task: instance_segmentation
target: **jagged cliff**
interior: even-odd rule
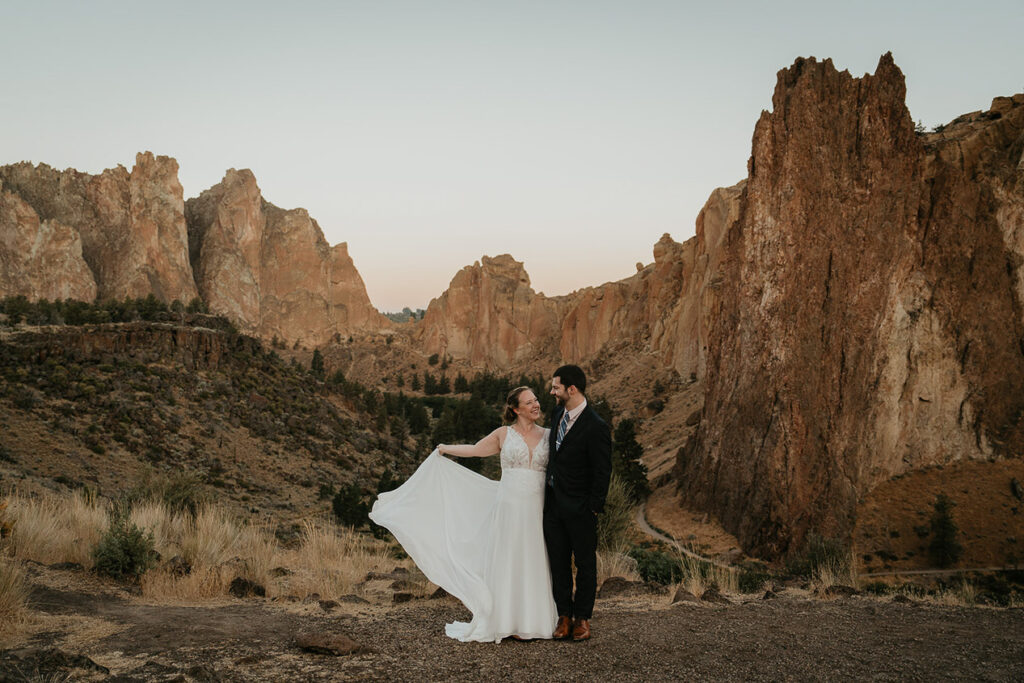
[[[697,236],[679,244],[666,233],[653,247],[654,262],[646,266],[638,263],[638,272],[629,278],[575,291],[566,296],[548,297],[534,292],[522,263],[507,255],[484,259],[457,273],[444,293],[431,302],[412,336],[426,353],[448,354],[481,367],[503,370],[555,362],[587,363],[609,348],[627,345],[634,353],[652,353],[659,357],[663,365],[685,376],[703,377],[709,319],[706,314],[719,283],[717,279],[720,246],[728,224],[737,214],[743,183],[714,191],[697,218]]]
[[[798,545],[809,531],[840,537],[850,534],[858,497],[894,474],[958,460],[1020,455],[1024,448],[1024,325],[1021,306],[1024,96],[996,99],[991,111],[961,117],[938,135],[918,136],[904,102],[904,78],[887,54],[874,74],[857,79],[825,62],[802,59],[779,74],[771,113],[764,112],[755,129],[747,184],[740,199],[740,214],[725,236],[720,287],[711,311],[704,410],[697,434],[680,454],[676,474],[691,503],[711,511],[753,551],[775,556]]]
[[[24,294],[30,297],[116,298],[143,297],[151,293],[168,302],[177,299],[187,303],[197,294],[186,249],[187,238],[183,209],[183,190],[177,178],[178,164],[173,158],[140,153],[131,172],[120,166],[95,176],[73,170],[57,171],[44,164],[36,166],[24,162],[0,168],[4,205],[20,209],[4,211],[0,282],[0,294]],[[24,251],[18,244],[39,244],[48,257],[38,258],[39,252]],[[70,265],[69,271],[50,269],[61,262]],[[44,284],[57,279],[61,284]]]
[[[283,210],[265,201],[251,171],[230,169],[221,182],[186,203],[190,256],[200,293],[211,311],[236,321],[244,331],[268,339],[273,337],[313,345],[324,344],[336,334],[347,336],[356,330],[386,328],[390,323],[371,306],[364,284],[349,255],[346,243],[329,247],[320,228],[304,209]]]
[[[335,335],[388,327],[388,321],[373,308],[345,244],[328,245],[319,226],[303,209],[283,210],[265,201],[251,172],[229,170],[221,183],[185,203],[175,159],[141,152],[131,173],[121,166],[95,175],[25,163],[0,167],[0,296],[23,295],[31,299],[117,299],[153,295],[164,301],[186,303],[200,295],[212,311],[225,315],[248,333],[311,345],[324,343]]]

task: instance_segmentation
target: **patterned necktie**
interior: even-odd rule
[[[569,421],[569,410],[564,410],[562,418],[559,425],[556,437],[556,451],[559,449],[566,433]]]

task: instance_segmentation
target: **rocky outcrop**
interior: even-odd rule
[[[93,277],[96,295],[103,299],[146,296],[151,293],[167,302],[178,300],[185,304],[197,295],[186,248],[187,242],[182,188],[177,178],[178,165],[174,159],[147,153],[139,153],[131,173],[121,166],[94,176],[72,170],[58,171],[43,164],[36,166],[25,162],[0,168],[0,179],[6,192],[14,194],[35,212],[36,219],[21,212],[27,223],[17,231],[26,235],[32,232],[35,219],[42,224],[35,235],[54,246],[59,243],[67,245],[66,254],[59,258],[51,248],[52,258],[38,262],[38,253],[22,252],[23,257],[17,268],[38,280],[53,278],[55,270],[32,270],[58,261],[75,262],[78,248]],[[68,285],[50,286],[56,291],[85,296],[90,292],[77,266],[68,278]]]
[[[858,498],[880,481],[907,470],[963,459],[1019,455],[1024,449],[1024,326],[1021,305],[1024,96],[996,100],[991,111],[960,118],[938,135],[918,136],[904,103],[905,81],[889,55],[884,55],[875,74],[856,79],[825,62],[801,59],[779,75],[771,113],[764,112],[755,129],[748,181],[739,200],[738,218],[725,232],[712,298],[700,305],[709,328],[704,412],[696,435],[680,453],[676,474],[690,504],[712,511],[749,551],[775,556],[799,546],[809,531],[840,538],[849,535]]]
[[[715,190],[698,216],[696,236],[680,244],[666,234],[653,246],[654,262],[646,267],[641,266],[637,274],[621,281],[578,291],[568,297],[569,304],[561,326],[559,347],[563,358],[570,362],[581,363],[596,356],[603,348],[625,345],[637,352],[652,353],[660,357],[663,365],[686,377],[702,378],[704,374],[709,312],[713,310],[713,295],[719,284],[720,247],[728,225],[738,216],[739,198],[745,183]]]
[[[506,254],[492,258],[485,256],[479,261],[457,273],[444,293],[430,303],[414,334],[414,339],[426,353],[449,354],[481,367],[506,369],[514,363],[550,354],[556,348],[553,342],[559,329],[560,307],[558,302],[534,292],[522,263]]]
[[[487,258],[459,272],[442,296],[432,301],[414,336],[426,353],[448,354],[478,366],[505,370],[539,364],[566,362],[586,364],[601,355],[626,347],[630,353],[651,353],[660,358],[662,364],[684,376],[703,377],[709,317],[715,290],[720,286],[720,249],[728,224],[737,217],[743,182],[735,186],[714,191],[697,219],[697,236],[679,244],[666,233],[653,247],[654,262],[645,266],[639,263],[637,273],[625,279],[575,291],[567,296],[549,297],[534,292],[522,264],[508,255]]]
[[[275,337],[285,341],[314,345],[323,344],[339,333],[345,337],[357,330],[386,328],[390,323],[371,306],[363,282],[343,243],[330,248],[318,224],[303,209],[283,210],[265,201],[251,171],[230,169],[221,182],[186,203],[190,254],[199,291],[210,310],[235,321],[243,331],[268,339]]]
[[[90,302],[96,297],[97,287],[91,271],[83,259],[81,238],[76,230],[55,220],[41,220],[35,210],[18,196],[3,189],[3,184],[0,180],[0,293],[4,296],[25,296],[31,300],[46,299],[76,299]]]
[[[258,342],[252,338],[213,328],[203,323],[217,324],[217,319],[207,320],[211,316],[196,316],[185,325],[154,323],[132,323],[58,327],[43,332],[25,331],[17,332],[0,343],[0,360],[25,364],[41,364],[52,358],[59,362],[90,360],[94,362],[112,363],[119,359],[129,358],[140,363],[149,363],[162,359],[173,360],[191,371],[219,369],[228,359],[228,355],[234,351],[242,351],[247,354],[258,354],[261,349]]]

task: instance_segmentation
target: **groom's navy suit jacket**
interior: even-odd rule
[[[554,504],[563,512],[572,514],[587,511],[598,513],[603,511],[611,472],[611,439],[609,426],[588,404],[564,437],[561,447],[556,450],[557,430],[565,409],[559,406],[553,413],[549,445],[549,462],[547,468],[547,475],[551,490],[547,494],[548,499],[554,494]]]

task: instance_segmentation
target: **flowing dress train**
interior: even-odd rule
[[[548,453],[547,433],[531,453],[525,439],[509,426],[500,454],[502,471],[501,481],[495,482],[443,457],[435,450],[400,488],[379,495],[369,516],[376,523],[389,529],[428,579],[459,599],[472,612],[472,621],[446,624],[446,635],[462,641],[498,642],[511,635],[527,638],[550,638],[557,620],[542,526],[543,501]]]

